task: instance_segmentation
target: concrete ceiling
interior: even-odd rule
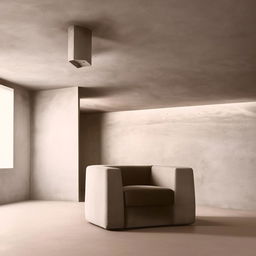
[[[76,86],[84,87],[81,91],[81,109],[86,110],[99,110],[108,111],[165,107],[247,101],[256,101],[256,14],[256,0],[111,0],[105,1],[99,0],[0,0],[0,78],[33,89],[43,89]],[[73,23],[83,25],[93,30],[93,66],[77,69],[67,61],[67,26]]]

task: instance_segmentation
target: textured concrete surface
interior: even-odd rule
[[[167,256],[171,255],[180,256],[185,256],[190,255],[225,256],[229,255],[236,256],[255,256],[256,244],[255,245],[256,229],[256,212],[237,211],[212,208],[201,207],[197,209],[197,220],[195,224],[191,226],[183,226],[139,229],[122,231],[107,231],[86,222],[84,218],[84,207],[83,203],[71,202],[44,202],[33,201],[7,205],[0,207],[0,252],[1,256],[30,256],[34,255],[41,256],[68,256],[72,255],[81,256],[87,255],[94,256],[121,256],[142,255],[153,256],[157,255],[162,256]]]
[[[80,201],[84,201],[85,189],[85,170],[88,165],[99,164],[101,161],[101,129],[100,131],[102,117],[101,114],[95,114],[80,114],[80,122],[79,151],[79,156],[80,154],[79,161],[80,165],[79,178],[79,195]]]
[[[14,88],[14,169],[0,169],[0,204],[9,203],[15,201],[20,201],[25,200],[29,198],[30,176],[30,95],[28,91],[19,87],[13,86],[9,84],[7,85]]]
[[[78,93],[78,88],[67,88],[63,89],[48,90],[36,92],[33,96],[33,109],[32,130],[31,134],[32,140],[31,157],[31,197],[35,199],[60,200],[78,200],[78,181],[79,165],[78,161],[79,157],[79,144],[78,140],[79,132],[79,116]]]
[[[1,78],[36,89],[76,86],[86,87],[86,97],[81,103],[83,109],[123,110],[130,109],[168,107],[178,105],[193,105],[222,102],[256,100],[256,56],[255,51],[256,39],[255,26],[256,18],[255,13],[256,1],[252,0],[235,1],[231,0],[220,1],[204,0],[110,0],[106,1],[98,0],[63,0],[59,1],[45,0],[0,0],[0,27],[1,31],[0,48],[0,62]],[[73,23],[85,26],[93,30],[93,52],[92,67],[77,69],[67,61],[67,31],[68,25]]]
[[[212,105],[204,106],[148,110],[117,112],[101,114],[102,120],[98,121],[97,114],[89,114],[92,122],[94,116],[95,122],[91,129],[97,129],[101,134],[101,140],[97,141],[92,135],[89,139],[90,129],[86,130],[89,144],[100,143],[97,147],[101,148],[101,159],[94,159],[103,164],[153,164],[181,166],[188,166],[193,168],[195,173],[196,193],[197,204],[227,208],[246,209],[256,209],[256,196],[255,192],[256,176],[255,170],[256,162],[256,103],[240,103],[236,104]],[[90,146],[88,146],[87,159],[90,152]],[[86,122],[89,127],[90,122]]]

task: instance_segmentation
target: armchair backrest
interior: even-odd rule
[[[120,169],[121,171],[123,186],[130,185],[151,185],[151,167],[153,166],[117,166],[115,165],[110,167],[115,167]]]

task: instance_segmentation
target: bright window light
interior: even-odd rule
[[[14,128],[14,90],[11,88],[4,86],[0,85],[0,169],[6,169],[13,168],[13,150],[14,138],[13,140],[14,134],[13,135]]]

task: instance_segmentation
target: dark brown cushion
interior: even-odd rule
[[[125,186],[123,187],[124,193],[125,206],[127,207],[142,206],[162,206],[169,205],[173,204],[174,200],[174,191],[168,188],[156,186],[144,185],[128,185],[130,186]]]
[[[112,167],[120,168],[122,177],[123,186],[132,185],[139,185],[137,184],[144,185],[151,185],[151,166],[114,166]]]

